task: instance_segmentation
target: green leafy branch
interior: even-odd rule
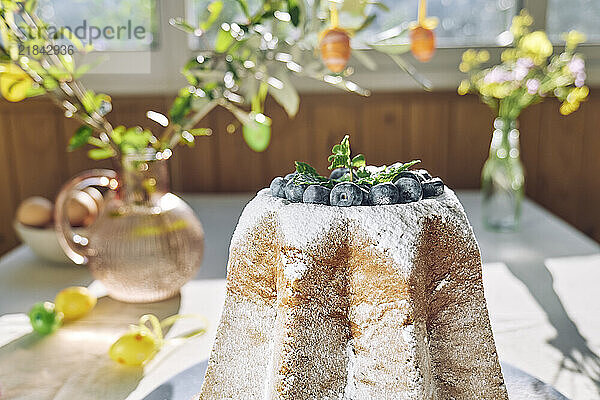
[[[311,185],[317,184],[330,188],[341,182],[352,181],[359,185],[365,184],[370,185],[375,185],[381,183],[395,181],[402,172],[410,168],[421,161],[416,159],[406,163],[397,163],[391,166],[371,167],[367,167],[365,157],[361,154],[351,158],[351,154],[349,137],[347,134],[342,140],[340,144],[336,144],[332,149],[332,154],[327,158],[331,163],[328,169],[345,168],[350,171],[341,177],[336,179],[331,179],[320,175],[315,168],[306,163],[295,161],[296,173],[293,179],[296,184]]]
[[[296,0],[262,1],[251,12],[246,0],[236,0],[238,7],[237,14],[231,15],[232,10],[224,7],[223,0],[213,0],[196,25],[181,18],[174,18],[169,21],[172,25],[204,42],[202,47],[213,50],[201,51],[184,65],[182,72],[190,86],[182,89],[170,112],[170,116],[174,124],[183,126],[205,108],[221,106],[231,111],[236,120],[235,126],[242,125],[245,141],[255,151],[265,151],[270,139],[270,120],[264,114],[264,104],[268,94],[281,105],[290,117],[294,117],[298,111],[300,99],[292,80],[293,76],[307,77],[346,91],[366,96],[371,93],[348,78],[353,72],[352,68],[347,68],[340,74],[330,73],[315,52],[319,49],[318,35],[329,26],[329,1],[316,1]],[[363,48],[370,48],[389,55],[401,69],[405,71],[424,87],[429,88],[431,84],[416,73],[416,69],[401,59],[400,55],[409,51],[408,30],[399,27],[374,36],[374,40],[358,44]],[[376,16],[367,5],[387,10],[386,4],[376,1],[339,1],[341,14],[353,23],[343,28],[353,35],[364,30],[374,21]],[[366,52],[354,49],[353,54],[370,69],[376,69],[376,64]],[[215,39],[209,43],[205,40],[210,37]]]
[[[359,154],[351,158],[351,152],[349,139],[349,135],[346,135],[339,144],[334,145],[332,149],[332,155],[328,156],[328,160],[331,164],[328,169],[332,170],[338,168],[345,168],[349,170],[349,180],[353,182],[353,175],[355,175],[354,171],[360,168],[364,168],[366,165],[365,155]]]
[[[203,136],[211,134],[210,129],[194,127],[209,109],[200,112],[185,125],[169,124],[167,117],[155,112],[147,113],[162,118],[159,123],[168,125],[160,139],[154,136],[149,130],[138,126],[129,128],[122,126],[114,128],[105,117],[112,109],[111,98],[105,94],[86,89],[78,79],[92,67],[87,64],[76,67],[72,54],[76,51],[84,54],[92,50],[92,46],[83,44],[72,32],[65,28],[60,29],[54,35],[49,35],[48,24],[37,16],[36,11],[37,2],[33,0],[1,0],[0,5],[0,87],[3,97],[10,101],[17,102],[29,97],[45,95],[63,110],[66,117],[76,119],[83,124],[76,131],[69,142],[67,150],[73,151],[87,145],[94,147],[87,152],[89,157],[96,160],[115,157],[118,161],[123,154],[139,152],[149,147],[159,151],[172,148],[179,143],[193,145],[195,136]],[[59,40],[68,42],[75,50],[63,53],[52,51],[58,47]],[[33,45],[42,50],[25,58],[19,54],[19,48],[32,48]],[[178,98],[173,107],[176,110],[182,100]]]

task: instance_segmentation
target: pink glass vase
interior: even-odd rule
[[[174,296],[184,284],[193,278],[199,268],[203,254],[204,234],[202,226],[192,210],[183,200],[169,192],[167,162],[160,152],[147,151],[141,154],[124,155],[119,172],[111,170],[91,170],[78,175],[64,186],[57,198],[55,214],[56,228],[59,240],[67,256],[77,264],[88,266],[93,276],[104,284],[109,295],[118,300],[129,302],[148,302],[157,301]],[[96,221],[88,228],[86,236],[74,233],[69,223],[66,208],[67,202],[77,192],[91,186],[106,188],[105,203]]]

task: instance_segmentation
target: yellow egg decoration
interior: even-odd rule
[[[109,354],[110,358],[119,363],[124,365],[135,366],[140,366],[151,360],[160,348],[160,344],[155,336],[151,332],[137,329],[135,329],[120,337],[109,349]]]
[[[351,54],[350,41],[350,37],[347,31],[337,27],[335,28],[330,28],[323,33],[320,42],[320,50],[323,61],[327,68],[333,72],[338,73],[344,70],[347,64]]]
[[[120,364],[131,366],[142,366],[153,358],[166,342],[171,341],[164,339],[163,330],[172,325],[179,319],[192,317],[201,319],[205,326],[179,337],[174,339],[189,338],[206,333],[206,320],[202,317],[195,315],[174,315],[167,318],[161,322],[155,315],[147,314],[141,317],[138,325],[131,325],[130,330],[119,338],[109,349],[109,357]],[[147,326],[148,322],[152,329]]]
[[[430,18],[426,17],[426,0],[420,0],[418,15],[418,21],[411,23],[410,30],[410,34],[411,52],[418,61],[423,62],[429,62],[435,53],[435,35],[433,31],[438,23],[437,18]]]
[[[33,80],[19,67],[11,63],[0,65],[0,91],[5,99],[12,102],[17,102],[27,98],[27,93],[32,86]]]
[[[68,287],[58,293],[55,299],[55,304],[57,311],[62,312],[64,316],[64,321],[70,321],[78,319],[84,316],[93,309],[97,302],[97,298],[85,287]]]

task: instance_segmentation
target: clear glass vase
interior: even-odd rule
[[[490,147],[489,157],[483,167],[482,174],[483,218],[484,224],[488,229],[496,231],[514,231],[519,227],[522,201],[524,196],[524,185],[525,181],[524,170],[520,157],[519,134],[517,121],[498,117],[494,121],[494,129]]]
[[[77,264],[87,264],[92,275],[103,283],[111,297],[125,302],[148,302],[162,300],[177,294],[182,286],[194,277],[200,265],[203,253],[204,235],[202,226],[192,210],[183,200],[169,192],[167,161],[162,153],[149,150],[143,153],[124,156],[118,172],[110,170],[93,170],[82,173],[66,184],[58,196],[55,217],[58,236],[65,253]],[[78,191],[90,186],[106,188],[104,206],[97,219],[88,229],[85,237],[72,231],[65,208],[68,201]]]

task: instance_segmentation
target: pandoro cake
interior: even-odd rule
[[[227,276],[227,296],[205,378],[198,399],[290,400],[455,399],[508,399],[495,347],[483,291],[481,261],[477,242],[460,202],[450,189],[444,187],[436,196],[402,204],[339,207],[323,204],[296,203],[275,194],[276,189],[263,189],[244,209],[231,242]]]

